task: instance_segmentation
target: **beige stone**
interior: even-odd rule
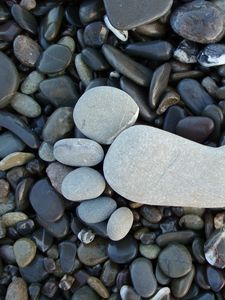
[[[0,171],[5,171],[17,166],[20,166],[25,164],[31,160],[35,157],[34,154],[30,153],[22,152],[15,152],[8,155],[3,159],[0,162]]]

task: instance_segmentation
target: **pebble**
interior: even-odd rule
[[[105,197],[103,196],[98,198],[85,201],[80,204],[77,208],[77,215],[78,213],[80,219],[86,223],[98,223],[104,221],[109,218],[112,213],[114,212],[117,207],[117,204],[115,200],[109,197]]]
[[[65,46],[59,44],[56,44],[49,46],[42,54],[37,65],[38,71],[45,74],[51,74],[58,73],[65,70],[69,65],[71,61],[72,57],[72,54],[69,48]]]
[[[59,5],[50,9],[43,20],[43,35],[46,40],[46,41],[50,42],[54,40],[57,36],[60,29],[63,17],[64,11],[63,7]]]
[[[102,1],[100,0],[86,0],[81,2],[79,9],[79,16],[82,23],[85,24],[90,23],[94,21],[98,20],[102,18],[104,14],[104,5]]]
[[[214,43],[222,39],[224,32],[224,24],[223,13],[217,6],[212,3],[208,1],[204,2],[204,1],[195,2],[193,1],[180,6],[171,14],[170,23],[174,31],[179,35],[188,40],[204,44]],[[199,26],[196,26],[196,22],[198,22]]]
[[[170,300],[171,298],[171,292],[169,287],[164,287],[160,289],[159,290],[154,296],[149,299],[151,300]]]
[[[65,46],[69,48],[72,54],[75,52],[76,46],[75,40],[71,37],[69,36],[65,36],[61,38],[58,42],[58,44]]]
[[[192,245],[192,250],[193,256],[198,263],[202,264],[206,262],[204,251],[204,240],[200,238],[199,239],[198,237],[194,239]]]
[[[225,64],[225,57],[224,53],[225,49],[225,45],[223,44],[210,44],[212,45],[208,45],[199,53],[198,58],[198,63],[203,66],[206,67],[212,67],[216,66],[223,65]]]
[[[90,276],[87,280],[88,285],[102,298],[104,299],[108,299],[110,295],[109,292],[102,282],[97,278],[93,276]]]
[[[215,215],[214,220],[214,225],[215,229],[222,229],[224,227],[225,223],[225,212],[223,211],[224,212],[220,212]]]
[[[37,230],[32,234],[32,238],[37,246],[37,247],[40,251],[45,253],[50,248],[53,243],[53,239],[52,235],[49,234],[45,229],[41,228]]]
[[[87,91],[86,91],[78,101],[74,110],[74,121],[79,130],[86,136],[102,144],[111,144],[117,135],[125,129],[133,125],[137,119],[139,111],[138,107],[132,98],[126,93],[113,87],[97,87]],[[94,107],[95,113],[92,112]]]
[[[2,217],[2,220],[4,224],[6,227],[10,227],[16,225],[18,222],[28,219],[27,215],[22,212],[7,212],[9,213],[5,213]]]
[[[14,97],[11,100],[11,105],[14,110],[22,115],[23,115],[29,118],[34,118],[38,117],[41,113],[41,108],[39,104],[31,97],[25,94],[20,93],[16,93]]]
[[[186,275],[187,274],[191,271],[192,265],[192,258],[188,250],[185,246],[178,244],[170,244],[160,252],[158,260],[160,268],[168,277],[173,278],[179,278]]]
[[[44,267],[44,257],[40,255],[36,255],[35,259],[27,266],[22,268],[20,266],[19,270],[21,275],[26,282],[30,283],[34,283],[39,282],[44,280],[48,277],[48,273],[46,271]]]
[[[130,268],[130,272],[131,278],[135,291],[142,297],[146,298],[151,296],[156,292],[157,286],[157,282],[153,272],[153,268],[151,263],[148,259],[144,258],[136,258],[131,264],[129,268]],[[141,276],[141,274],[145,274],[145,277]]]
[[[198,295],[191,299],[194,300],[215,300],[215,297],[213,293],[209,292],[201,292],[203,293],[199,293],[199,295]]]
[[[122,240],[128,233],[130,230],[132,226],[133,222],[133,214],[131,210],[129,208],[125,207],[120,207],[113,212],[108,221],[107,226],[107,233],[110,239],[114,241]]]
[[[163,126],[163,130],[173,133],[177,132],[176,131],[176,127],[179,121],[186,117],[187,115],[186,111],[181,107],[177,105],[173,105],[175,106],[170,107],[167,111],[165,115],[164,123]]]
[[[122,300],[140,300],[141,298],[135,291],[133,288],[127,285],[123,285],[120,290],[120,296]],[[117,300],[117,296],[116,299]],[[109,299],[111,300],[111,298]]]
[[[75,64],[76,70],[78,74],[81,81],[85,87],[87,87],[93,79],[93,73],[91,69],[84,61],[83,57],[81,53],[80,53],[76,55],[75,60]]]
[[[31,219],[26,219],[28,220],[21,221],[16,224],[16,229],[18,233],[22,236],[29,235],[27,234],[33,233],[33,232],[35,229],[35,224],[33,220]]]
[[[25,152],[15,152],[8,155],[3,159],[0,162],[0,170],[3,171],[8,170],[14,167],[23,165],[30,161],[31,160],[35,157],[34,154]]]
[[[11,9],[11,13],[13,17],[20,27],[32,34],[36,34],[37,32],[37,22],[34,16],[29,12],[21,6],[17,4],[14,4]]]
[[[81,289],[76,290],[71,299],[72,300],[91,300],[89,299],[94,300],[100,300],[100,298],[91,288],[86,285],[80,288]]]
[[[225,283],[223,271],[217,269],[210,266],[207,266],[207,279],[212,290],[217,293],[218,292],[224,287]]]
[[[102,283],[107,287],[111,287],[115,284],[117,275],[118,275],[119,271],[119,266],[113,262],[109,260],[108,260],[104,263],[103,267],[100,279],[101,279]]]
[[[139,249],[139,251],[142,256],[151,260],[153,260],[157,258],[161,250],[159,246],[155,244],[146,245],[142,244],[140,244]]]
[[[44,142],[42,142],[38,150],[38,154],[41,159],[47,162],[53,162],[55,159],[53,153],[53,146],[51,144]]]
[[[109,30],[108,29],[104,24],[103,22],[97,21],[98,22],[93,22],[87,25],[84,30],[83,37],[85,45],[92,47],[99,47],[106,43],[108,35]]]
[[[23,278],[18,277],[11,282],[7,289],[5,300],[28,300],[28,296],[27,285]]]
[[[202,113],[202,115],[209,118],[213,120],[215,126],[213,131],[210,137],[211,140],[216,142],[217,143],[221,135],[221,130],[223,126],[224,118],[224,116],[221,108],[218,106],[214,104],[207,106]]]
[[[19,27],[17,23],[12,20],[9,20],[1,24],[0,25],[0,36],[3,43],[4,40],[7,44],[7,42],[12,42],[17,35],[21,33],[22,29],[23,28]]]
[[[9,212],[13,211],[15,208],[15,198],[13,194],[11,193],[10,192],[8,196],[4,198],[0,198],[0,216],[2,216]]]
[[[187,294],[191,287],[191,285],[193,281],[195,273],[195,269],[193,265],[192,268],[190,272],[184,276],[180,278],[173,279],[171,283],[171,290],[173,295],[178,298],[182,298],[183,297]]]
[[[18,138],[15,135],[8,131],[6,131],[0,135],[0,158],[3,158],[12,153],[16,152],[20,152],[24,150],[25,146],[25,144]]]
[[[13,246],[5,244],[5,245],[0,246],[0,251],[1,257],[3,261],[4,262],[10,264],[16,264],[16,261],[15,256],[13,250]]]
[[[21,6],[25,9],[29,11],[35,8],[36,6],[36,1],[34,0],[21,0],[20,2],[20,6]]]
[[[69,139],[63,139],[55,143],[54,148],[54,155],[55,159],[63,164],[71,166],[82,167],[90,167],[99,164],[103,160],[104,156],[104,152],[101,146],[97,142],[87,139],[71,138]]]
[[[183,63],[188,64],[192,64],[197,63],[197,57],[199,50],[196,44],[192,42],[187,40],[183,40],[178,46],[174,52],[173,54],[174,58]]]
[[[29,95],[34,93],[38,91],[39,86],[40,82],[44,80],[44,75],[37,71],[33,71],[25,78],[20,87],[22,93],[25,94]]]
[[[217,84],[214,79],[211,78],[213,77],[208,76],[204,78],[203,78],[201,82],[201,84],[212,97],[216,98],[216,91],[218,88]]]
[[[163,217],[162,212],[159,208],[155,207],[154,207],[143,205],[140,209],[140,215],[145,218],[148,222],[153,223],[159,223]]]
[[[23,35],[19,35],[14,39],[13,46],[14,53],[17,59],[24,65],[28,67],[34,67],[36,64],[38,60],[41,53],[41,51],[40,47],[37,42],[30,38],[30,37]]]
[[[108,69],[109,67],[109,66],[101,52],[94,48],[88,47],[84,49],[83,49],[81,53],[82,53],[82,57],[84,62],[94,71],[104,71]]]
[[[187,214],[183,216],[182,216],[179,221],[179,226],[181,227],[185,227],[187,229],[196,230],[200,230],[204,228],[204,222],[201,217],[198,216],[193,214]]]
[[[13,246],[13,250],[15,255],[16,261],[19,267],[23,267],[22,268],[27,266],[32,262],[35,257],[36,253],[36,244],[31,240],[27,238],[20,238],[15,242]]]
[[[75,261],[77,249],[76,244],[72,242],[68,241],[65,241],[61,243],[60,242],[59,247],[60,265],[63,272],[67,273],[71,273],[74,271],[75,267]]]
[[[36,182],[33,186],[30,192],[29,199],[32,206],[36,213],[43,219],[48,222],[54,222],[58,220],[63,216],[64,210],[63,200],[61,196],[57,193],[46,178],[45,178]]]
[[[180,103],[180,95],[174,91],[172,90],[171,90],[164,92],[164,93],[161,98],[161,100],[158,107],[156,111],[157,114],[160,115],[164,114],[169,108],[175,105]]]
[[[7,181],[4,179],[0,179],[0,199],[2,198],[6,198],[8,196],[10,188],[10,186],[8,182],[9,181]],[[2,201],[0,201],[0,202],[4,202]]]

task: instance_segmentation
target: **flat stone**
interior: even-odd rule
[[[25,281],[22,278],[18,277],[17,277],[10,283],[7,289],[6,296],[5,295],[5,300],[13,300],[11,299],[18,300],[28,300],[28,294],[27,285]]]
[[[40,282],[47,278],[48,276],[48,274],[44,267],[44,257],[40,255],[36,255],[35,259],[27,266],[23,268],[20,267],[19,270],[21,275],[25,281],[29,283]]]
[[[127,0],[104,0],[104,2],[107,14],[110,21],[114,27],[123,30],[127,29],[128,30],[139,26],[143,24],[150,23],[158,19],[167,13],[173,4],[172,0],[165,1],[161,0],[160,1],[156,0],[131,0],[133,1]]]
[[[113,212],[108,221],[107,226],[107,233],[110,239],[116,241],[123,239],[129,232],[132,226],[134,217],[132,212],[129,208],[125,207],[121,207],[119,208]]]
[[[74,271],[75,267],[75,261],[77,249],[76,244],[72,242],[68,241],[65,241],[59,244],[59,249],[60,263],[62,271],[66,273],[70,273]]]
[[[24,150],[25,146],[25,144],[18,138],[13,134],[8,131],[6,131],[0,135],[0,158],[3,158],[12,153],[16,152],[20,152]]]
[[[45,17],[44,19],[43,17],[43,35],[46,40],[46,41],[50,42],[54,40],[57,36],[59,32],[62,23],[64,12],[64,10],[62,6],[60,5],[56,5],[55,7],[53,6],[47,13]]]
[[[3,159],[0,162],[0,170],[3,171],[8,170],[14,167],[21,166],[25,164],[31,160],[35,157],[34,154],[25,152],[15,152],[8,155]]]
[[[22,268],[27,266],[32,262],[35,257],[36,253],[36,244],[31,240],[27,238],[21,238],[14,243],[13,248],[14,253],[16,258],[16,261],[19,267],[23,267]]]
[[[2,108],[8,105],[10,101],[10,100],[16,92],[19,85],[19,78],[17,70],[14,64],[10,59],[10,58],[0,51],[0,69],[5,71],[0,73],[0,84],[1,88],[0,93],[0,108]],[[8,74],[7,75],[7,76],[4,75]]]
[[[44,80],[44,75],[37,71],[32,71],[25,79],[22,83],[20,88],[22,93],[28,95],[33,94],[38,91],[40,82]]]
[[[105,188],[105,181],[102,175],[97,171],[88,167],[81,167],[69,173],[64,179],[62,183],[62,187],[61,188],[63,196],[69,200],[74,201],[81,201],[95,198],[101,195],[103,192]]]
[[[171,283],[171,290],[174,296],[178,298],[182,298],[183,297],[187,294],[190,289],[192,283],[195,275],[195,268],[193,265],[192,268],[190,272],[184,276],[180,278],[173,279]]]
[[[41,108],[39,104],[31,97],[27,95],[20,93],[16,93],[14,97],[11,99],[11,103],[12,108],[20,114],[25,116],[29,118],[34,118],[38,117],[41,113]]]
[[[71,300],[99,300],[101,299],[91,288],[86,285],[77,290],[75,292],[72,296]]]
[[[110,216],[115,210],[117,206],[116,201],[111,198],[102,196],[101,197],[94,199],[88,200],[81,203],[77,208],[77,215],[78,213],[80,219],[86,223],[98,223],[104,221],[110,217]]]
[[[206,67],[211,67],[215,66],[224,65],[225,63],[225,54],[224,56],[225,48],[225,44],[211,44],[213,45],[208,45],[199,53],[198,58],[198,63],[203,66]]]
[[[34,16],[28,11],[17,4],[14,4],[11,9],[11,13],[13,17],[20,27],[32,34],[36,34],[38,25],[36,20]]]
[[[79,16],[82,23],[85,24],[90,23],[94,21],[99,20],[103,17],[105,11],[103,2],[100,0],[93,0],[95,1],[89,0],[85,0],[80,4],[79,11]]]
[[[204,44],[217,42],[217,41],[221,40],[224,34],[224,14],[222,10],[212,3],[208,1],[193,1],[180,6],[172,13],[170,21],[173,30],[179,35],[186,39],[200,43]],[[199,26],[196,26],[196,22],[198,22]]]
[[[104,152],[101,146],[97,142],[87,139],[71,138],[69,139],[63,139],[55,143],[54,148],[54,155],[55,159],[63,164],[71,166],[84,167],[90,167],[99,164],[103,160],[104,156]]]
[[[2,220],[6,227],[10,227],[16,225],[18,222],[28,219],[28,216],[22,212],[9,212],[7,213],[2,216]]]
[[[137,119],[139,111],[138,107],[132,98],[126,93],[113,87],[96,87],[84,93],[77,103],[74,110],[74,121],[79,130],[86,136],[103,144],[111,144],[115,137],[126,128],[132,126]]]
[[[170,300],[171,298],[171,292],[169,287],[164,287],[160,289],[151,299],[152,300]]]
[[[32,233],[32,238],[37,246],[37,247],[40,251],[44,253],[52,246],[53,242],[53,236],[47,232],[44,228],[41,228]]]

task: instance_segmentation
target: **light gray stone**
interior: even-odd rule
[[[104,157],[104,152],[101,146],[95,141],[83,138],[69,138],[67,139],[62,139],[55,143],[54,148],[54,155],[55,159],[65,165],[81,167],[86,166],[92,166],[96,165],[102,161]]]
[[[44,80],[44,78],[45,78],[43,74],[37,71],[32,71],[25,79],[22,83],[20,88],[22,93],[27,94],[32,94],[38,91],[40,82]]]
[[[20,93],[16,93],[16,95],[12,98],[11,103],[12,108],[19,113],[29,118],[33,118],[38,117],[41,113],[41,108],[39,104],[31,97],[25,94]]]
[[[113,87],[105,87],[99,87],[93,88],[85,92],[78,101],[74,110],[74,121],[80,131],[86,136],[103,144],[111,144],[117,135],[125,129],[133,125],[138,118],[139,110],[138,106],[130,96],[123,91]]]
[[[171,292],[169,287],[164,287],[160,289],[154,296],[149,299],[150,300],[167,300],[171,299]]]
[[[42,142],[38,150],[39,157],[43,160],[49,162],[53,162],[55,159],[53,153],[53,147],[50,143],[44,142]]]
[[[87,167],[81,167],[69,173],[64,179],[62,183],[62,187],[61,188],[63,196],[67,199],[73,201],[81,201],[96,198],[102,194],[105,188],[106,183],[105,182],[104,177],[97,171],[91,168]]]
[[[210,207],[223,207],[225,199],[225,184],[224,180],[225,168],[225,147],[213,148],[202,145],[153,127],[141,125],[137,125],[126,130],[119,135],[110,147],[106,155],[103,168],[106,180],[111,187],[119,194],[125,198],[135,202],[152,205],[175,206]]]
[[[93,74],[92,71],[88,65],[87,66],[83,60],[81,52],[80,54],[76,55],[75,60],[75,66],[80,79],[81,79],[81,81],[85,86],[86,87],[90,82],[93,78]]]

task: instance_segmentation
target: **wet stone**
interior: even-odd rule
[[[96,49],[87,47],[88,48],[83,49],[82,52],[82,57],[85,63],[94,71],[103,71],[109,68],[109,66],[101,52]]]
[[[14,4],[11,9],[11,12],[13,17],[20,27],[32,34],[36,34],[37,30],[37,22],[34,16],[29,12],[23,8],[19,5],[18,4]]]
[[[86,285],[82,287],[75,292],[72,297],[71,300],[90,300],[88,299],[96,300],[100,300],[100,298],[91,288]]]
[[[40,82],[44,80],[44,75],[40,73],[37,71],[32,71],[25,79],[22,83],[20,88],[22,93],[25,94],[29,95],[34,93],[38,91]]]
[[[54,7],[48,11],[43,21],[43,35],[46,40],[46,41],[50,42],[54,40],[57,36],[60,29],[63,17],[64,11],[63,7],[59,5],[59,6]]]
[[[206,262],[204,251],[204,240],[200,238],[199,239],[198,237],[194,239],[192,245],[192,252],[195,259],[198,263],[202,264]]]
[[[41,108],[39,104],[31,97],[27,95],[20,93],[16,93],[16,94],[11,100],[11,105],[13,109],[22,115],[23,115],[29,118],[34,118],[38,117],[41,113]]]
[[[21,238],[14,243],[13,248],[14,253],[16,258],[16,261],[19,267],[23,267],[21,268],[28,266],[33,260],[36,254],[36,244],[31,240],[27,238]]]
[[[75,261],[77,249],[75,243],[67,241],[65,241],[59,244],[59,249],[60,263],[62,271],[66,273],[70,273],[74,271],[75,265]]]
[[[183,63],[192,64],[197,62],[197,57],[199,50],[196,44],[192,42],[185,40],[183,40],[178,46],[173,55],[174,57],[174,58]]]
[[[15,206],[15,199],[13,194],[11,193],[10,192],[8,196],[4,198],[0,198],[0,216],[1,216],[5,214],[14,210]]]
[[[191,286],[192,282],[194,278],[195,273],[195,269],[193,265],[192,268],[190,272],[184,276],[180,278],[173,279],[171,283],[171,290],[174,296],[178,298],[184,297],[188,292]]]
[[[104,6],[102,1],[100,0],[86,0],[81,2],[79,9],[79,16],[82,23],[85,24],[90,23],[94,21],[99,20],[103,17],[104,13]]]
[[[48,274],[44,268],[44,257],[40,255],[37,255],[33,261],[27,266],[19,269],[21,274],[21,275],[26,282],[31,283],[38,282],[42,281],[47,278]]]
[[[13,280],[8,287],[6,295],[5,300],[13,300],[11,299],[20,300],[28,300],[28,294],[26,281],[19,277]]]
[[[99,47],[103,45],[106,42],[108,34],[108,28],[101,22],[95,22],[88,24],[85,28],[83,36],[84,40],[84,42],[87,46],[94,47]]]
[[[15,152],[8,155],[0,161],[0,169],[1,171],[5,171],[10,169],[14,167],[20,166],[25,164],[34,158],[34,154],[25,152]]]

